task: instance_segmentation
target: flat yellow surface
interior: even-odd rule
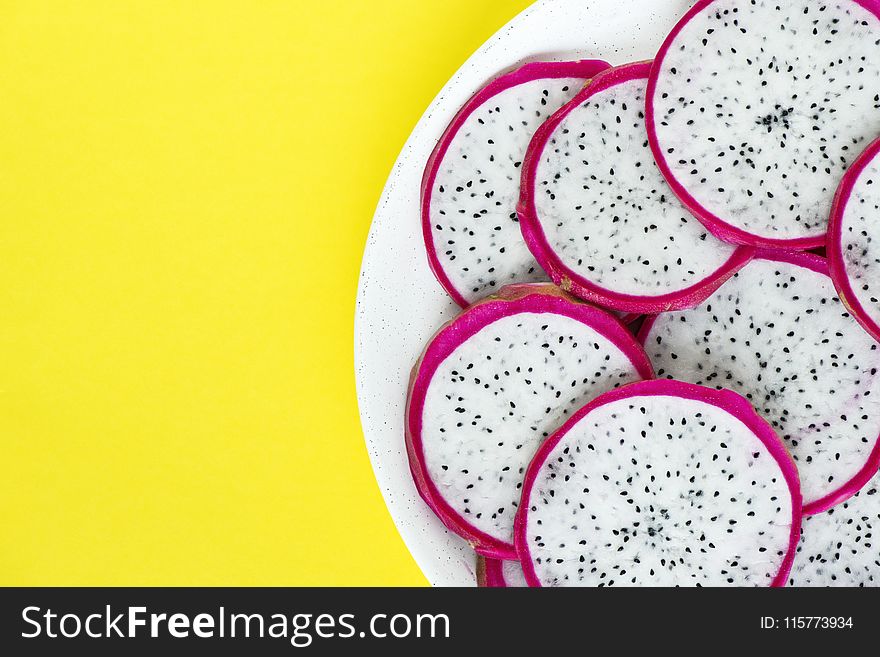
[[[394,158],[425,107],[466,57],[506,21],[528,5],[527,0],[124,1],[0,0],[0,581],[4,585],[417,585],[426,583],[392,524],[372,474],[358,419],[353,374],[353,315],[359,265],[371,216]]]

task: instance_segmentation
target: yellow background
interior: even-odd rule
[[[0,528],[0,585],[417,585],[425,582],[392,524],[371,471],[357,415],[353,371],[353,316],[359,264],[372,213],[395,156],[426,106],[467,56],[529,1],[525,0],[69,1],[0,0]]]

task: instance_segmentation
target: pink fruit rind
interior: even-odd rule
[[[521,313],[549,313],[563,315],[589,326],[609,340],[630,360],[639,376],[646,379],[654,377],[653,368],[642,347],[617,318],[601,309],[574,299],[550,283],[508,285],[497,294],[474,304],[440,329],[431,340],[412,371],[406,408],[405,435],[408,459],[415,484],[421,497],[449,530],[466,539],[479,554],[498,559],[517,559],[513,544],[500,540],[478,529],[448,504],[428,474],[421,435],[423,410],[427,389],[439,365],[462,343],[490,324],[505,317]]]
[[[859,176],[876,158],[880,157],[880,137],[872,142],[846,172],[836,193],[831,211],[826,251],[829,263],[831,277],[841,299],[856,319],[871,336],[880,341],[880,326],[870,316],[854,292],[847,274],[842,244],[842,222],[847,205]]]
[[[730,224],[706,208],[689,193],[685,186],[679,182],[668,163],[657,138],[653,98],[654,99],[658,78],[663,65],[663,61],[675,40],[684,27],[697,15],[718,0],[699,0],[678,22],[667,36],[655,57],[649,76],[646,97],[646,121],[649,144],[657,164],[667,182],[681,202],[719,239],[735,244],[767,248],[803,250],[824,246],[826,239],[825,235],[787,239],[768,238],[752,234]],[[880,17],[880,0],[852,0],[857,4]]]
[[[864,465],[855,475],[836,489],[824,496],[803,506],[803,515],[813,515],[821,513],[850,498],[864,486],[880,470],[880,436],[879,434]],[[753,259],[787,263],[802,267],[823,275],[831,277],[829,261],[817,254],[805,252],[764,249],[757,249]],[[638,340],[645,348],[652,327],[657,319],[656,315],[647,317],[637,335]]]
[[[524,570],[525,578],[529,585],[539,587],[541,583],[536,574],[527,539],[527,530],[529,507],[528,501],[540,470],[557,445],[574,426],[595,409],[620,400],[645,396],[670,396],[702,402],[718,407],[737,418],[760,440],[779,466],[792,497],[792,514],[788,548],[777,572],[771,582],[770,587],[783,587],[790,572],[799,540],[802,517],[802,502],[799,477],[796,466],[780,438],[766,421],[757,414],[746,399],[729,390],[719,390],[673,380],[655,379],[631,383],[603,394],[580,409],[556,432],[549,437],[539,449],[528,468],[523,485],[522,500],[515,521],[515,545]]]
[[[752,248],[742,246],[736,249],[724,264],[704,279],[682,290],[657,296],[644,296],[619,293],[591,282],[565,265],[549,244],[539,219],[535,202],[537,171],[545,149],[556,129],[571,112],[597,93],[630,80],[647,78],[651,65],[649,60],[606,69],[597,75],[570,101],[538,128],[530,144],[523,163],[520,199],[517,210],[524,239],[536,260],[556,284],[575,295],[588,301],[620,311],[650,314],[693,307],[701,302],[751,259]]]
[[[502,561],[487,557],[478,556],[477,565],[477,586],[483,588],[506,588],[507,584],[504,578],[502,565]]]
[[[438,169],[458,131],[473,112],[491,98],[508,89],[529,82],[542,79],[577,78],[587,80],[611,65],[601,60],[580,60],[561,62],[535,62],[527,63],[508,73],[501,75],[490,82],[472,96],[462,107],[454,117],[440,138],[428,160],[422,177],[420,206],[423,236],[430,267],[435,276],[442,286],[458,305],[463,308],[469,305],[463,294],[457,289],[447,275],[437,254],[432,231],[431,214],[431,197],[437,175]]]

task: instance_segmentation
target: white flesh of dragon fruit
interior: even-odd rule
[[[556,110],[570,100],[587,80],[582,77],[543,77],[510,86],[487,99],[470,113],[460,125],[453,124],[454,133],[442,158],[429,163],[422,212],[429,256],[436,274],[449,293],[460,305],[465,306],[509,283],[525,283],[549,280],[537,264],[523,241],[515,211],[519,193],[522,160],[534,131]],[[579,71],[592,74],[608,66],[603,61],[579,67]],[[561,64],[539,63],[527,67],[557,67]],[[525,68],[510,75],[519,75]]]
[[[641,62],[606,70],[595,77],[573,101],[538,132],[529,150],[520,212],[525,238],[542,267],[553,275],[555,281],[578,296],[619,310],[650,312],[693,306],[704,298],[746,260],[740,252],[734,259],[735,247],[718,240],[675,198],[656,166],[648,144],[644,119],[644,97],[650,62]]]
[[[847,166],[880,131],[880,3],[875,0],[701,0],[670,35],[656,58],[648,102],[649,132],[658,162],[675,190],[709,226],[731,241],[758,245],[815,246],[822,244],[835,189]]]
[[[535,129],[576,94],[590,76],[608,67],[607,63],[596,60],[585,60],[580,62],[537,62],[526,65],[495,80],[470,100],[452,122],[428,162],[422,187],[422,225],[431,266],[438,279],[459,305],[465,306],[510,283],[525,283],[548,280],[523,241],[516,212],[522,161]]]
[[[828,253],[834,282],[842,297],[865,327],[875,338],[880,339],[880,161],[880,139],[877,139],[851,168],[845,177],[832,214],[828,245]]]
[[[473,306],[434,338],[427,350],[412,385],[408,425],[411,436],[407,445],[426,481],[415,478],[425,499],[446,523],[490,556],[513,558],[513,521],[519,501],[523,474],[537,447],[575,410],[595,396],[623,384],[652,376],[651,366],[638,343],[617,320],[597,308],[569,300],[557,291],[527,295],[518,301],[487,300]],[[528,285],[513,288],[553,290],[552,286]]]
[[[525,565],[527,581],[544,586],[781,586],[790,567],[801,521],[796,471],[777,436],[738,395],[670,381],[649,381],[631,385],[598,399],[546,443],[530,467],[523,497],[524,508],[517,522],[517,547]]]
[[[641,337],[659,377],[669,377],[704,385],[728,388],[743,394],[782,436],[799,469],[807,513],[818,512],[854,493],[877,469],[876,447],[880,428],[880,348],[854,320],[839,299],[828,276],[825,261],[817,255],[798,253],[773,255],[763,251],[765,258],[754,259],[697,309],[661,315],[643,327]]]
[[[518,561],[504,560],[501,564],[501,569],[504,580],[505,586],[510,587],[528,587],[523,571],[522,564]]]
[[[824,513],[804,518],[801,538],[790,577],[790,586],[880,587],[880,491],[876,480],[848,500]]]
[[[432,226],[436,249],[445,271],[455,287],[469,303],[508,283],[519,282],[523,283],[547,280],[546,275],[531,256],[521,236],[515,211],[519,190],[519,168],[533,132],[550,114],[568,101],[584,83],[582,79],[534,80],[509,89],[493,97],[489,103],[472,114],[459,131],[441,165],[431,194]]]

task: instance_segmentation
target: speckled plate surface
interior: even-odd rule
[[[689,0],[540,0],[509,23],[470,57],[434,100],[407,141],[392,170],[373,219],[362,264],[355,320],[355,363],[359,408],[365,438],[375,475],[398,530],[419,565],[432,584],[442,586],[471,586],[475,584],[475,557],[466,544],[444,528],[418,496],[409,472],[404,445],[404,411],[409,372],[428,338],[458,310],[431,274],[423,245],[419,213],[420,183],[424,165],[442,132],[460,106],[490,78],[529,60],[599,58],[616,64],[651,58],[667,33],[692,4]]]

